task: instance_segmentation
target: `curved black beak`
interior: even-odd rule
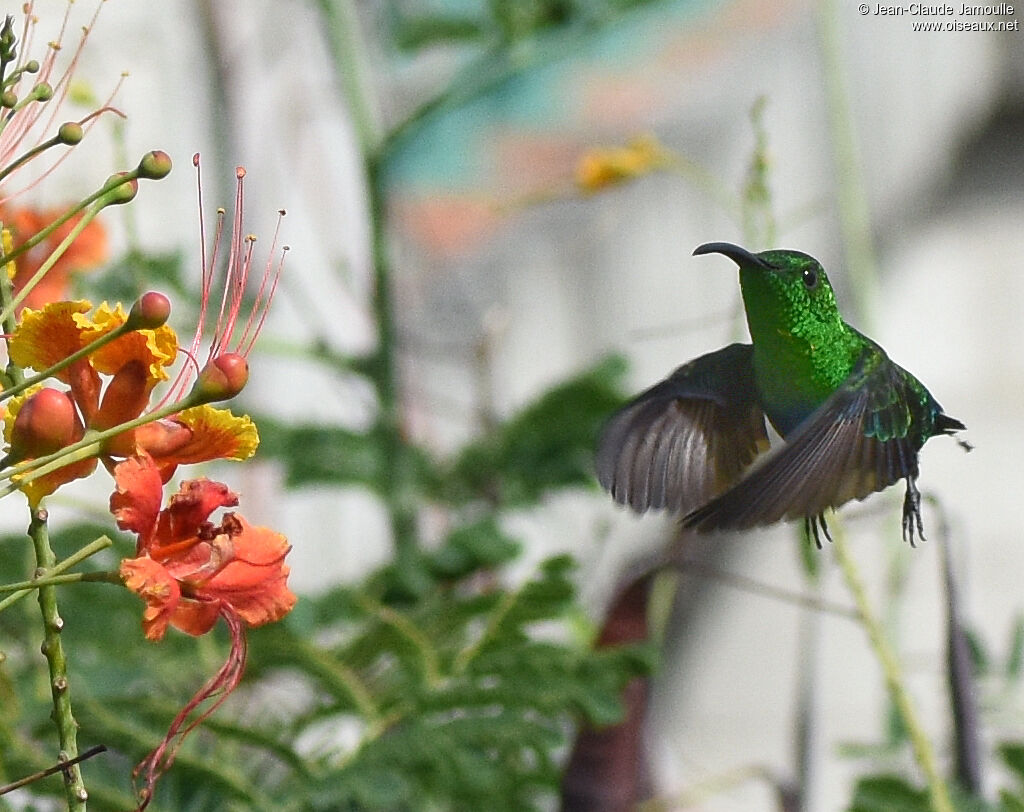
[[[740,266],[752,266],[774,271],[774,267],[756,255],[737,245],[725,242],[712,242],[700,245],[693,252],[693,256],[714,253],[719,253],[731,259]]]

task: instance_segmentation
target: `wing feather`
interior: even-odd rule
[[[905,477],[918,476],[917,452],[926,438],[914,433],[907,411],[907,400],[920,397],[915,379],[883,355],[866,352],[847,380],[802,424],[787,438],[787,442],[734,486],[684,517],[683,525],[703,531],[726,528],[745,529],[783,520],[818,516],[826,510],[883,489]]]
[[[753,373],[751,345],[733,344],[679,367],[671,376],[642,393],[609,419],[599,443],[596,466],[599,482],[619,502],[639,512],[662,508],[685,513],[700,505],[733,484],[768,443],[763,414],[757,400]]]

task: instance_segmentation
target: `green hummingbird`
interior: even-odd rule
[[[918,452],[930,437],[966,429],[962,422],[947,415],[921,382],[889,358],[880,346],[842,320],[830,282],[817,259],[796,250],[770,250],[755,254],[731,243],[716,242],[699,245],[693,255],[720,253],[738,264],[740,284],[752,344],[735,343],[686,363],[664,380],[641,393],[610,418],[600,438],[596,461],[598,480],[617,502],[640,512],[659,507],[683,514],[682,525],[696,530],[745,529],[800,518],[820,549],[819,527],[831,541],[823,512],[906,480],[902,517],[903,538],[914,545],[915,534],[924,540],[920,506]],[[769,446],[765,416],[786,442],[744,476],[749,466]]]

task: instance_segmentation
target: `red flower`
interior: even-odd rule
[[[138,533],[137,557],[123,561],[120,570],[124,584],[147,602],[143,623],[147,639],[161,640],[169,624],[194,636],[209,632],[220,615],[233,614],[252,627],[279,620],[294,606],[295,598],[286,585],[289,569],[283,560],[290,548],[285,537],[264,527],[254,527],[238,514],[226,513],[217,524],[208,519],[216,509],[238,505],[237,496],[221,483],[203,479],[184,481],[166,509],[159,510],[162,488],[160,470],[149,457],[133,457],[117,465],[114,471],[118,490],[111,496],[111,509],[120,527]]]
[[[117,487],[109,504],[120,528],[138,534],[136,557],[122,561],[119,571],[125,586],[144,599],[143,629],[148,640],[159,641],[169,625],[195,636],[207,633],[221,616],[225,620],[231,636],[231,649],[226,663],[191,699],[173,721],[163,740],[134,771],[146,777],[139,810],[148,804],[158,777],[170,767],[183,738],[222,703],[242,678],[246,657],[245,627],[277,621],[290,611],[297,600],[287,586],[288,568],[283,561],[290,548],[285,537],[264,527],[254,527],[238,514],[227,512],[216,523],[209,518],[218,508],[236,506],[239,499],[224,484],[203,479],[185,481],[163,510],[161,471],[151,458],[143,456],[129,458],[113,469]]]

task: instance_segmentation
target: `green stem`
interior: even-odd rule
[[[398,341],[391,287],[391,268],[387,243],[385,185],[378,161],[370,159],[367,164],[371,209],[374,286],[373,308],[377,323],[378,345],[369,370],[377,391],[380,411],[378,422],[385,447],[384,454],[389,470],[385,479],[385,500],[390,516],[396,554],[396,568],[407,580],[411,577],[418,549],[416,492],[411,458],[405,442],[395,359]]]
[[[22,582],[27,585],[0,601],[0,612],[17,602],[31,593],[41,581],[58,576],[100,551],[113,545],[112,540],[106,536],[101,536],[62,561],[38,575],[32,581]]]
[[[24,285],[8,306],[8,312],[1,315],[5,317],[19,306],[66,252],[73,242],[92,221],[105,206],[101,201],[91,205],[67,235],[40,266],[32,277]]]
[[[198,381],[193,390],[180,401],[166,405],[162,408],[101,432],[88,431],[81,440],[49,455],[25,461],[6,470],[0,475],[0,479],[18,477],[16,481],[11,482],[0,489],[0,498],[20,489],[24,485],[38,478],[67,465],[97,455],[101,452],[103,442],[122,433],[198,405],[210,402],[209,398],[203,395]]]
[[[12,335],[17,327],[17,320],[14,313],[14,308],[9,306],[13,299],[13,281],[7,273],[7,263],[0,263],[0,311],[9,314],[0,321],[4,333],[8,336]],[[2,386],[20,385],[24,377],[24,373],[21,367],[16,365],[8,359],[2,382]],[[9,242],[9,238],[3,242]]]
[[[81,582],[96,582],[121,583],[121,577],[117,572],[109,571],[95,571],[97,572],[71,573],[59,575],[45,576],[24,581],[0,585],[0,593],[32,590],[47,586],[53,586]]]
[[[318,0],[328,44],[335,67],[335,75],[342,85],[344,96],[349,106],[360,144],[367,155],[376,155],[383,139],[383,134],[375,106],[371,103],[372,93],[365,47],[358,33],[358,21],[356,9],[351,0]]]
[[[954,812],[945,782],[939,773],[933,748],[922,726],[905,685],[900,664],[886,637],[881,624],[872,609],[857,565],[850,553],[841,527],[836,522],[831,531],[835,555],[849,590],[859,611],[861,621],[882,669],[887,688],[908,732],[916,759],[927,781],[931,809],[935,812]]]
[[[0,268],[46,238],[57,228],[79,213],[88,208],[85,214],[68,235],[51,254],[32,278],[12,301],[8,303],[0,314],[0,321],[6,321],[39,281],[66,251],[73,241],[96,215],[105,207],[124,200],[110,194],[127,184],[137,180],[139,176],[139,168],[111,177],[102,187],[16,249],[0,258]]]
[[[850,104],[842,68],[841,37],[835,0],[820,0],[818,7],[819,31],[823,63],[823,78],[836,172],[835,176],[839,222],[849,274],[853,282],[851,288],[857,301],[860,318],[866,322],[875,311],[878,284],[869,210],[858,154],[855,130],[850,109]]]
[[[0,401],[7,399],[36,384],[52,377],[78,360],[91,354],[120,337],[139,328],[127,321],[113,330],[101,336],[58,362],[49,368],[20,382],[0,392]]]
[[[67,663],[61,640],[61,631],[64,623],[58,612],[55,586],[39,586],[38,597],[44,628],[44,641],[41,649],[48,663],[53,707],[52,718],[57,728],[60,746],[59,760],[75,759],[78,755],[77,742],[77,724],[72,713],[67,672]],[[29,527],[29,534],[33,542],[38,570],[45,573],[56,566],[56,557],[49,543],[46,510],[36,509]],[[82,778],[80,767],[76,762],[63,771],[66,797],[69,812],[85,812],[88,794]]]
[[[415,472],[404,434],[396,366],[397,332],[391,288],[391,271],[386,222],[386,184],[384,167],[392,134],[382,134],[375,117],[371,88],[364,69],[364,46],[357,30],[354,8],[349,0],[319,0],[318,4],[344,98],[353,114],[366,169],[372,236],[373,307],[378,337],[377,347],[365,370],[377,392],[380,412],[377,423],[384,447],[384,458],[389,469],[385,477],[383,498],[389,514],[396,554],[396,568],[402,581],[411,588],[414,582],[418,548]]]
[[[442,679],[438,655],[430,639],[404,615],[365,596],[359,596],[359,602],[362,608],[383,624],[389,626],[416,649],[423,665],[424,676],[428,686],[434,687],[440,684]]]

